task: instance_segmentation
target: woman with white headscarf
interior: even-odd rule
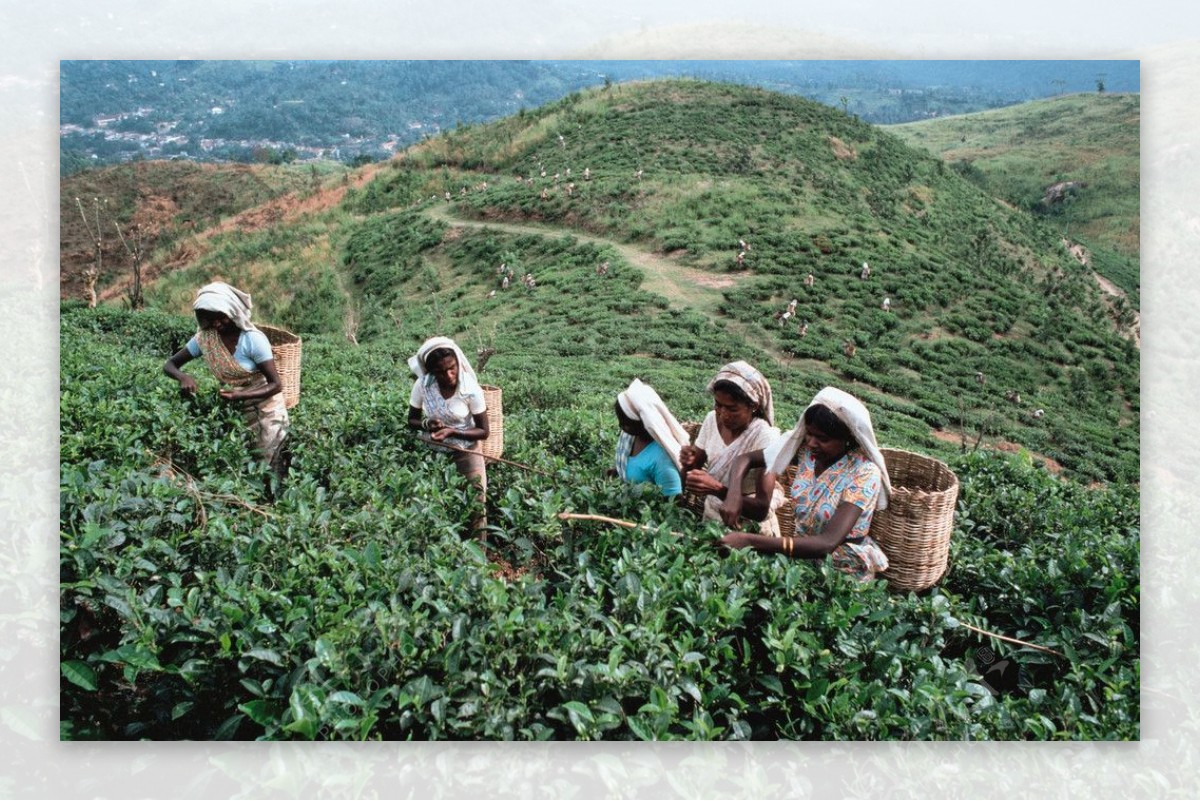
[[[774,408],[770,385],[763,374],[743,360],[724,365],[706,387],[713,397],[714,409],[707,414],[693,444],[681,449],[681,462],[686,490],[705,496],[703,519],[721,520],[734,462],[740,456],[748,452],[765,448],[781,436],[774,424]],[[778,536],[778,528],[773,514],[766,514],[759,530],[768,535]],[[755,492],[757,472],[744,476],[742,491],[747,495]],[[784,502],[781,492],[768,493],[768,507],[772,510]]]
[[[680,450],[689,443],[689,437],[653,388],[635,378],[628,388],[617,396],[615,411],[622,432],[618,440],[614,471],[621,479],[632,483],[651,482],[657,485],[665,497],[679,496],[682,492],[682,480],[680,472]]]
[[[198,323],[198,332],[164,364],[164,373],[179,382],[181,394],[186,397],[194,396],[197,390],[196,380],[179,368],[197,357],[202,357],[213,375],[224,386],[218,393],[223,400],[239,403],[245,421],[254,436],[258,453],[279,478],[283,478],[289,465],[286,444],[289,417],[269,340],[250,320],[252,305],[250,295],[222,282],[213,282],[198,291],[193,307]]]
[[[869,412],[857,398],[839,389],[827,386],[814,397],[793,430],[766,451],[747,454],[735,471],[755,466],[767,467],[758,485],[759,493],[771,488],[794,460],[798,471],[788,492],[795,516],[796,537],[772,538],[735,531],[729,533],[720,541],[729,548],[753,548],[799,558],[817,558],[831,556],[834,567],[864,582],[888,567],[887,557],[868,533],[874,511],[886,508],[891,489],[886,464],[877,444]],[[730,507],[740,506],[742,498],[730,498]]]
[[[481,509],[473,518],[472,527],[480,540],[486,539],[486,514],[483,510],[487,486],[485,460],[480,452],[478,442],[487,438],[490,434],[483,391],[471,365],[457,344],[447,337],[434,337],[425,341],[408,363],[416,378],[410,394],[409,427],[422,431],[422,436],[433,444],[436,450],[451,453],[461,476],[478,485],[478,499]],[[440,447],[439,443],[467,450],[456,450]]]

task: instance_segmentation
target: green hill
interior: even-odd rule
[[[408,350],[432,329],[497,346],[495,370],[521,372],[535,359],[594,358],[613,370],[587,389],[605,394],[631,373],[689,386],[731,355],[764,363],[791,415],[825,382],[847,383],[881,411],[881,427],[899,440],[930,449],[949,448],[942,440],[1020,444],[1084,477],[1137,479],[1138,356],[1135,346],[1121,334],[1088,271],[1065,253],[1054,229],[1035,217],[999,203],[938,160],[909,148],[888,133],[810,101],[737,86],[674,81],[616,86],[583,94],[486,126],[462,128],[408,150],[359,188],[336,186],[340,203],[286,220],[263,219],[206,236],[193,261],[166,274],[147,291],[153,304],[182,312],[196,286],[218,275],[253,290],[262,314],[307,333],[340,331],[352,321],[358,342],[385,337]],[[496,268],[503,262],[536,276],[540,291],[499,290]],[[795,297],[797,318],[783,327],[772,318]],[[686,394],[671,401],[698,415],[704,397]],[[594,268],[605,259],[615,265],[606,280],[597,279]],[[735,264],[741,238],[751,244],[742,269]],[[858,278],[863,261],[873,268],[868,281]]]
[[[763,91],[686,80],[615,86],[427,141],[388,164],[335,175],[208,223],[151,257],[159,269],[145,312],[61,307],[63,737],[464,738],[1137,738],[1138,645],[1138,350],[1115,329],[1089,273],[1063,251],[1053,226],[996,200],[937,159],[832,108]],[[830,382],[857,392],[870,406],[882,444],[943,456],[963,481],[948,577],[931,594],[902,596],[849,583],[826,567],[716,552],[717,530],[648,492],[603,479],[616,438],[612,399],[636,375],[654,385],[681,419],[698,419],[712,404],[703,388],[718,365],[740,357],[757,364],[774,384],[778,421],[787,428],[817,389]],[[219,275],[254,294],[255,317],[305,334],[302,400],[292,413],[295,460],[287,487],[268,501],[232,410],[213,400],[213,381],[199,369],[200,399],[183,406],[160,364],[194,329],[188,311],[194,288]],[[470,493],[450,466],[407,433],[408,355],[435,332],[495,351],[480,377],[504,388],[506,457],[520,464],[489,467],[490,552],[460,542]],[[1022,665],[1025,685],[995,698],[967,659],[985,644]],[[651,527],[638,534],[558,520],[560,510],[624,517]],[[1037,643],[1056,653],[1010,647],[966,631],[960,622]],[[499,265],[537,282],[500,287]],[[783,326],[772,317],[795,297],[799,316]],[[1042,467],[1049,458],[1066,468],[1063,478]]]
[[[1136,94],[1075,94],[965,115],[887,127],[910,144],[933,152],[990,192],[1042,218],[1071,240],[1084,244],[1091,253],[1091,266],[1136,299],[1139,288],[1140,206],[1140,96]],[[1067,182],[1082,184],[1057,201],[1046,203],[1048,187]]]

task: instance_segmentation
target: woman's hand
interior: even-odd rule
[[[236,390],[220,390],[218,394],[223,399],[227,401],[234,401],[241,400],[243,396],[241,392]]]
[[[727,490],[725,498],[722,505],[721,514],[721,518],[725,525],[732,527],[736,527],[741,516],[743,504],[743,496],[738,485],[731,485]]]
[[[433,442],[442,442],[454,433],[454,429],[446,427],[442,424],[433,420],[431,423],[431,433],[430,437]]]
[[[726,486],[704,470],[693,469],[688,471],[685,476],[685,486],[688,491],[698,494],[725,496]]]
[[[179,383],[181,397],[185,399],[196,396],[197,386],[195,378],[179,369],[193,358],[185,346],[164,363],[163,367],[164,373]]]
[[[181,373],[181,377],[178,379],[181,397],[186,398],[194,397],[197,392],[197,384],[195,380],[192,376],[185,373]]]
[[[706,462],[707,455],[704,450],[689,444],[681,447],[680,454],[680,460],[682,471],[685,472],[699,468]]]
[[[753,546],[753,535],[739,531],[729,531],[719,541],[721,545],[731,549],[741,549]]]

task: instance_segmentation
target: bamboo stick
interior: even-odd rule
[[[599,515],[562,512],[557,515],[558,518],[566,521],[573,520],[583,520],[607,523],[626,528],[643,530],[657,533],[657,529],[651,527],[646,525]],[[684,535],[677,532],[671,531],[670,534],[676,537],[683,537]]]
[[[1053,654],[1061,658],[1066,659],[1065,655],[1047,647],[1041,646],[1003,635],[981,629],[959,620],[960,625],[975,632],[1011,643],[1029,647],[1041,651]]]
[[[479,455],[487,460],[499,462],[520,468],[546,477],[553,478],[551,474],[533,467],[500,457],[486,455],[479,451],[454,445],[450,443],[442,442],[434,442],[431,440],[423,440],[432,445],[435,445],[461,452]]]

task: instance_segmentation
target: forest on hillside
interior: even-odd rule
[[[687,77],[744,84],[807,97],[841,107],[870,122],[887,123],[964,113],[1067,92],[1096,91],[1098,80],[1111,92],[1139,91],[1137,62],[1107,61],[952,62],[722,61],[109,61],[62,61],[60,87],[60,162],[63,175],[88,167],[143,158],[181,158],[194,161],[278,161],[324,157],[347,162],[382,159],[425,137],[462,125],[489,121],[537,107],[584,88],[646,78]]]

